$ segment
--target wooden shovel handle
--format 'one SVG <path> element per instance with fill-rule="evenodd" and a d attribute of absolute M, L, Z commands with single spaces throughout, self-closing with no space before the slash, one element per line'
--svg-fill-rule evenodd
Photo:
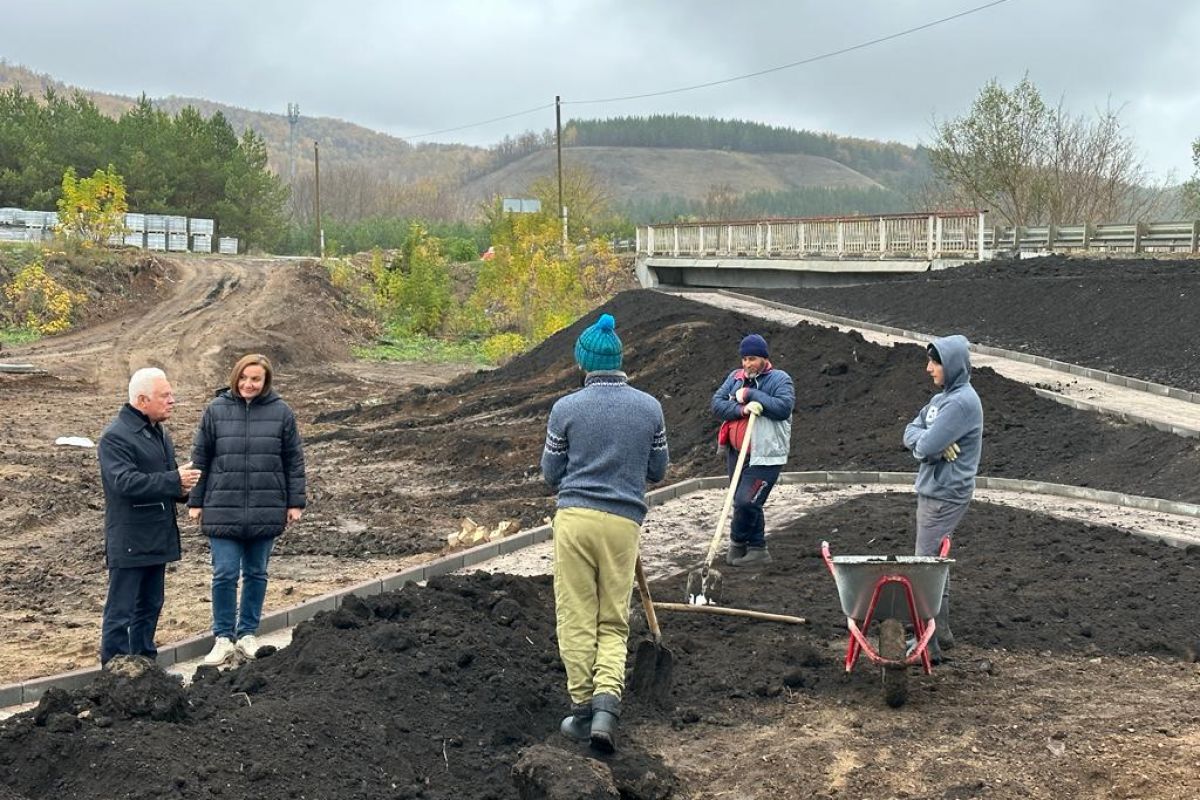
<path fill-rule="evenodd" d="M 742 443 L 726 495 L 725 499 L 703 567 L 704 575 L 708 571 L 712 564 L 723 535 L 724 524 L 732 507 L 737 487 L 749 449 L 751 436 L 758 414 L 750 414 L 748 423 L 743 438 Z"/>
<path fill-rule="evenodd" d="M 657 609 L 694 613 L 703 613 L 742 617 L 794 624 L 807 624 L 807 619 L 800 617 L 734 608 L 706 605 L 696 605 L 680 603 L 660 602 L 654 604 Z"/>
<path fill-rule="evenodd" d="M 656 644 L 661 641 L 661 634 L 654 603 L 651 596 L 641 559 L 639 554 L 635 563 L 635 573 L 637 586 L 650 631 Z"/>

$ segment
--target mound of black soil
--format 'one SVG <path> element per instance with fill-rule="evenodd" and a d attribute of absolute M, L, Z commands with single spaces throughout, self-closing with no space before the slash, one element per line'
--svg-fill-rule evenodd
<path fill-rule="evenodd" d="M 209 797 L 453 798 L 453 800 L 523 797 L 533 782 L 546 797 L 556 785 L 584 793 L 587 787 L 614 784 L 625 798 L 671 798 L 678 788 L 677 780 L 648 753 L 664 743 L 638 740 L 638 721 L 667 721 L 680 737 L 692 726 L 769 718 L 790 693 L 874 709 L 880 703 L 878 672 L 863 664 L 847 677 L 840 665 L 847 636 L 834 582 L 818 555 L 821 540 L 829 540 L 835 554 L 906 554 L 912 547 L 913 497 L 905 493 L 870 495 L 811 512 L 771 539 L 775 562 L 762 570 L 726 570 L 723 605 L 805 616 L 804 627 L 731 618 L 662 612 L 665 643 L 675 654 L 674 686 L 667 708 L 627 697 L 622 746 L 614 757 L 598 760 L 587 748 L 570 744 L 556 733 L 566 703 L 563 671 L 557 658 L 550 579 L 477 574 L 433 581 L 365 601 L 352 598 L 339 610 L 297 627 L 293 646 L 231 672 L 203 671 L 185 695 L 184 714 L 157 720 L 153 715 L 116 715 L 105 719 L 87 711 L 110 692 L 100 684 L 72 693 L 57 693 L 41 715 L 36 711 L 0 723 L 0 782 L 31 798 L 209 798 Z M 1180 653 L 1194 637 L 1195 593 L 1183 589 L 1200 579 L 1200 555 L 1147 542 L 1113 530 L 976 502 L 960 527 L 953 555 L 953 626 L 960 644 L 950 662 L 919 681 L 911 703 L 935 703 L 937 713 L 974 724 L 976 710 L 953 701 L 963 684 L 987 680 L 992 650 L 1108 655 Z M 683 601 L 684 577 L 654 584 L 657 600 Z M 597 763 L 579 790 L 579 770 L 553 771 L 558 750 L 563 765 Z M 157 695 L 159 682 L 125 683 L 126 691 L 140 684 L 151 698 Z"/>
<path fill-rule="evenodd" d="M 1200 261 L 1104 260 L 1050 256 L 1023 260 L 988 262 L 877 284 L 842 288 L 765 290 L 752 293 L 787 304 L 931 334 L 962 333 L 975 342 L 1034 354 L 1200 392 Z"/>
<path fill-rule="evenodd" d="M 666 482 L 725 471 L 715 449 L 717 423 L 709 408 L 711 394 L 737 362 L 737 343 L 748 331 L 760 332 L 769 340 L 774 363 L 794 376 L 797 398 L 788 470 L 914 470 L 914 462 L 901 443 L 902 430 L 933 393 L 922 348 L 910 344 L 883 348 L 860 337 L 806 324 L 788 327 L 647 290 L 622 293 L 600 309 L 614 314 L 625 348 L 625 366 L 633 384 L 661 400 L 665 411 L 672 464 Z M 581 376 L 573 361 L 574 341 L 598 314 L 591 314 L 502 368 L 470 375 L 441 388 L 423 388 L 374 407 L 353 407 L 318 418 L 325 426 L 309 442 L 338 440 L 357 450 L 364 461 L 408 461 L 421 464 L 430 498 L 464 515 L 519 519 L 523 526 L 535 525 L 552 512 L 552 496 L 540 477 L 539 464 L 549 409 L 555 400 L 578 387 Z M 1200 454 L 1195 441 L 1080 411 L 1037 397 L 1031 388 L 981 368 L 972 379 L 982 399 L 986 418 L 981 475 L 1050 481 L 1186 501 L 1200 500 Z M 407 553 L 439 546 L 414 525 L 411 537 L 371 531 L 310 538 L 289 537 L 283 544 L 289 551 Z M 363 496 L 362 504 L 380 503 L 380 496 Z M 388 502 L 404 502 L 389 492 Z"/>

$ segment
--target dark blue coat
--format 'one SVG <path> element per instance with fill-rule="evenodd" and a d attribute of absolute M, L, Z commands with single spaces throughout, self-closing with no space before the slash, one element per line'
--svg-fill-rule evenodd
<path fill-rule="evenodd" d="M 106 561 L 110 568 L 144 567 L 180 560 L 181 546 L 175 504 L 184 500 L 173 444 L 167 431 L 160 425 L 152 425 L 147 418 L 127 403 L 104 430 L 97 448 L 105 500 L 105 529 Z"/>
<path fill-rule="evenodd" d="M 306 475 L 302 446 L 293 412 L 273 390 L 246 402 L 226 388 L 219 391 L 204 413 L 193 443 L 192 459 L 194 467 L 203 471 L 200 481 L 190 494 L 189 506 L 202 508 L 202 533 L 220 538 L 252 539 L 277 536 L 284 531 L 287 508 L 305 508 Z"/>

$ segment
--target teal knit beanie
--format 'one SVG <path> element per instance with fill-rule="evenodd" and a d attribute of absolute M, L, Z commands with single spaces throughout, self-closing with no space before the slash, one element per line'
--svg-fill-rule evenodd
<path fill-rule="evenodd" d="M 621 370 L 623 347 L 620 339 L 615 332 L 615 319 L 609 314 L 602 314 L 597 322 L 583 331 L 575 345 L 575 359 L 579 367 L 586 372 Z"/>

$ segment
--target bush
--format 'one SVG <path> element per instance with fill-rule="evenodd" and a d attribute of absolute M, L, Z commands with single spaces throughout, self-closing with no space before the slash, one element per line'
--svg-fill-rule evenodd
<path fill-rule="evenodd" d="M 10 282 L 3 287 L 4 296 L 10 307 L 4 311 L 9 326 L 31 330 L 44 334 L 52 334 L 62 332 L 70 328 L 73 314 L 85 300 L 85 296 L 69 291 L 46 273 L 41 259 L 30 263 L 20 270 Z"/>
<path fill-rule="evenodd" d="M 483 352 L 488 361 L 495 364 L 502 364 L 526 350 L 530 344 L 525 338 L 516 333 L 502 333 L 490 337 L 483 342 Z"/>

